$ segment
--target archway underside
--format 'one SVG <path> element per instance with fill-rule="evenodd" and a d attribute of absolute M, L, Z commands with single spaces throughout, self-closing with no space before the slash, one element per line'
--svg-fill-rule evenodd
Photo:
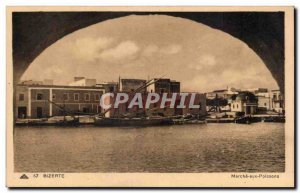
<path fill-rule="evenodd" d="M 138 15 L 161 14 L 189 19 L 223 31 L 239 39 L 244 42 L 258 54 L 264 62 L 278 84 L 282 92 L 284 92 L 284 13 L 280 12 L 227 12 L 223 13 L 219 12 L 15 12 L 13 15 L 13 55 L 14 85 L 18 82 L 20 78 L 27 68 L 35 58 L 49 46 L 61 38 L 75 31 L 93 24 L 107 20 L 134 14 Z"/>

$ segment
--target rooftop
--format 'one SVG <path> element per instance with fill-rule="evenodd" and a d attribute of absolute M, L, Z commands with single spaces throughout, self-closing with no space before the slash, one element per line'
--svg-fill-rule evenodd
<path fill-rule="evenodd" d="M 103 89 L 103 87 L 95 86 L 75 86 L 59 85 L 40 85 L 32 84 L 34 85 L 24 84 L 17 84 L 17 86 L 22 86 L 31 87 L 42 88 L 40 87 L 45 88 L 71 88 L 86 89 Z"/>

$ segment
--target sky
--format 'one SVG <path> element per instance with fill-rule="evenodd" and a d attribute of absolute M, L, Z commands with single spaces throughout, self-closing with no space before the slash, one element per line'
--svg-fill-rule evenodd
<path fill-rule="evenodd" d="M 98 23 L 76 31 L 62 38 L 43 51 L 31 64 L 23 75 L 21 80 L 34 80 L 53 79 L 55 84 L 67 84 L 73 81 L 74 76 L 83 76 L 97 79 L 98 83 L 104 82 L 117 81 L 119 77 L 126 78 L 148 79 L 162 76 L 181 82 L 181 91 L 205 92 L 232 87 L 244 89 L 261 87 L 273 89 L 279 88 L 277 83 L 263 62 L 256 53 L 243 42 L 221 31 L 199 23 L 183 18 L 161 15 L 153 15 L 143 16 L 131 15 Z"/>

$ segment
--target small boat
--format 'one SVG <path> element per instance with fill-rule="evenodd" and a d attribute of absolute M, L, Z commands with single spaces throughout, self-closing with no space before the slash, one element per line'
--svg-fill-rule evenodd
<path fill-rule="evenodd" d="M 248 116 L 243 116 L 239 117 L 236 117 L 234 120 L 235 123 L 242 124 L 248 124 L 260 122 L 260 119 L 256 117 Z"/>
<path fill-rule="evenodd" d="M 240 117 L 236 117 L 234 120 L 235 123 L 240 124 L 251 124 L 252 122 L 252 120 L 250 116 L 242 116 Z"/>
<path fill-rule="evenodd" d="M 16 121 L 16 125 L 21 126 L 77 126 L 79 123 L 79 119 L 76 117 L 77 118 L 69 117 L 62 118 L 58 116 L 56 117 L 47 118 L 37 119 L 21 119 Z"/>
<path fill-rule="evenodd" d="M 285 117 L 283 116 L 277 116 L 275 117 L 268 117 L 264 119 L 264 122 L 274 122 L 281 123 L 285 123 Z"/>
<path fill-rule="evenodd" d="M 152 117 L 134 118 L 115 118 L 99 117 L 95 117 L 95 119 L 94 124 L 97 126 L 153 126 L 168 125 L 172 125 L 173 123 L 172 118 L 160 117 Z"/>

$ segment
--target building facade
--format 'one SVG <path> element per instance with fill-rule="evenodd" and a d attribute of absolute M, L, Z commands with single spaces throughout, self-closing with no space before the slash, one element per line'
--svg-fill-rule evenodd
<path fill-rule="evenodd" d="M 69 84 L 69 86 L 89 86 L 91 87 L 96 85 L 96 79 L 90 79 L 83 77 L 74 77 L 74 81 Z"/>
<path fill-rule="evenodd" d="M 164 79 L 158 79 L 156 78 L 150 81 L 151 84 L 148 88 L 147 86 L 147 90 L 148 92 L 163 93 L 179 93 L 180 91 L 180 82 L 174 81 L 176 80 Z"/>
<path fill-rule="evenodd" d="M 205 94 L 198 93 L 194 93 L 194 99 L 192 100 L 192 93 L 187 93 L 189 94 L 185 97 L 184 104 L 185 108 L 177 108 L 181 101 L 181 95 L 177 94 L 175 99 L 174 108 L 170 107 L 171 103 L 166 101 L 165 107 L 161 109 L 162 97 L 163 94 L 159 94 L 160 98 L 156 103 L 150 104 L 149 108 L 145 108 L 145 104 L 149 93 L 142 93 L 142 98 L 143 104 L 142 108 L 136 105 L 129 109 L 129 106 L 135 95 L 131 93 L 127 93 L 129 96 L 128 102 L 119 104 L 117 108 L 112 108 L 104 115 L 107 117 L 133 117 L 156 116 L 160 116 L 167 117 L 179 115 L 184 115 L 189 114 L 202 116 L 206 116 L 206 99 Z M 105 105 L 114 105 L 116 100 L 116 94 L 112 97 L 105 97 Z M 199 108 L 189 108 L 191 100 L 194 105 L 199 105 Z M 172 98 L 172 93 L 167 94 L 167 98 Z M 102 109 L 102 112 L 106 111 L 108 109 Z"/>
<path fill-rule="evenodd" d="M 146 85 L 146 80 L 140 79 L 119 79 L 119 91 L 122 92 L 130 92 L 134 91 L 139 88 Z M 146 92 L 146 88 L 144 88 L 139 91 L 141 92 Z"/>
<path fill-rule="evenodd" d="M 74 86 L 36 85 L 26 85 L 18 84 L 16 91 L 17 99 L 15 108 L 15 112 L 18 118 L 43 118 L 55 116 L 71 115 L 83 113 L 84 114 L 95 114 L 101 112 L 100 104 L 99 102 L 100 98 L 105 91 L 103 88 L 91 87 Z"/>
<path fill-rule="evenodd" d="M 257 97 L 258 101 L 258 110 L 261 111 L 268 111 L 272 110 L 272 102 L 270 97 L 265 95 L 265 96 L 258 95 Z"/>
<path fill-rule="evenodd" d="M 232 97 L 231 110 L 233 112 L 238 112 L 246 114 L 244 115 L 249 115 L 254 114 L 257 112 L 258 102 L 256 97 L 253 93 L 249 92 L 242 92 Z"/>
<path fill-rule="evenodd" d="M 109 93 L 117 92 L 119 90 L 119 86 L 118 82 L 104 82 L 106 83 L 102 83 L 96 84 L 96 87 L 104 88 L 105 92 L 106 93 L 111 92 Z"/>
<path fill-rule="evenodd" d="M 272 104 L 272 109 L 276 112 L 280 113 L 284 113 L 284 97 L 280 91 L 281 90 L 271 90 Z"/>

